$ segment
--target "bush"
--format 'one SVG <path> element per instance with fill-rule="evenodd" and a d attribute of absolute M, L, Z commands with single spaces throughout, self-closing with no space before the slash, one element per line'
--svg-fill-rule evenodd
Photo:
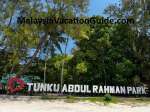
<path fill-rule="evenodd" d="M 112 101 L 112 96 L 109 94 L 105 94 L 104 97 L 104 101 L 109 101 L 107 102 Z"/>

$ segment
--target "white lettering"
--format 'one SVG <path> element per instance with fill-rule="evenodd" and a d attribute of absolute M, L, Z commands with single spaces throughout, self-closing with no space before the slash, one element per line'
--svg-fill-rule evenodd
<path fill-rule="evenodd" d="M 108 87 L 110 88 L 110 93 L 115 93 L 115 87 L 113 86 Z"/>
<path fill-rule="evenodd" d="M 65 83 L 62 90 L 62 92 L 67 92 L 67 85 Z"/>
<path fill-rule="evenodd" d="M 132 90 L 132 87 L 127 87 L 127 92 L 129 95 Z"/>
<path fill-rule="evenodd" d="M 40 88 L 40 83 L 34 83 L 33 91 L 36 92 L 38 92 Z"/>
<path fill-rule="evenodd" d="M 98 93 L 98 86 L 97 85 L 93 85 L 93 93 Z"/>
<path fill-rule="evenodd" d="M 33 83 L 27 83 L 28 87 L 28 91 L 31 91 L 32 86 L 31 88 L 32 85 L 33 87 Z"/>
<path fill-rule="evenodd" d="M 80 85 L 75 85 L 75 87 L 74 88 L 76 93 L 79 93 L 80 91 Z"/>
<path fill-rule="evenodd" d="M 74 90 L 74 85 L 68 85 L 68 92 L 73 92 Z"/>
<path fill-rule="evenodd" d="M 109 86 L 104 86 L 104 93 L 109 93 Z"/>

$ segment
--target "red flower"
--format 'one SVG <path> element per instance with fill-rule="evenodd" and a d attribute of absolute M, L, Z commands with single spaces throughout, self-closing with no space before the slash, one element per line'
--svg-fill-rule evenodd
<path fill-rule="evenodd" d="M 12 93 L 18 92 L 24 89 L 26 85 L 24 81 L 16 77 L 12 77 L 14 78 L 10 78 L 8 81 L 8 90 L 11 94 Z M 15 87 L 15 83 L 19 84 L 19 86 Z"/>

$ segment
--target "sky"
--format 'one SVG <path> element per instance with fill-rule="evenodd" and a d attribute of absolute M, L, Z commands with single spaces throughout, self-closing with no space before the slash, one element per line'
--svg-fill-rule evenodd
<path fill-rule="evenodd" d="M 87 16 L 99 15 L 103 15 L 104 17 L 104 13 L 103 13 L 105 8 L 111 4 L 114 4 L 119 2 L 119 0 L 90 0 L 89 6 L 87 14 Z M 70 40 L 69 43 L 68 50 L 67 48 L 67 53 L 70 54 L 72 50 L 73 47 L 75 46 L 74 41 Z"/>
<path fill-rule="evenodd" d="M 104 9 L 111 4 L 114 4 L 119 2 L 119 0 L 90 0 L 88 11 L 87 15 L 89 16 L 96 15 L 103 15 Z"/>

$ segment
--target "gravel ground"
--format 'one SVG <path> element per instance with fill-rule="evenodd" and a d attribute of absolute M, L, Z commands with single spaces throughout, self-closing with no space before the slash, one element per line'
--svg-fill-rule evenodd
<path fill-rule="evenodd" d="M 132 105 L 120 104 L 108 104 L 110 105 L 99 104 L 87 102 L 81 102 L 71 103 L 67 103 L 62 100 L 56 100 L 52 101 L 44 100 L 34 99 L 34 100 L 29 99 L 25 100 L 24 99 L 20 100 L 8 99 L 2 99 L 1 97 L 0 102 L 0 112 L 150 112 L 150 104 L 136 104 Z"/>

